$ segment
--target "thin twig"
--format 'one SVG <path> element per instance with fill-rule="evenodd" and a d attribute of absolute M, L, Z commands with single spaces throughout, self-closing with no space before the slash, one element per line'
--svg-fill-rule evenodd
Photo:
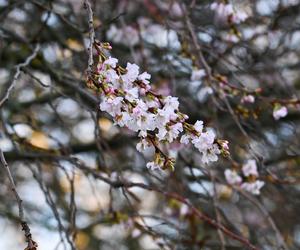
<path fill-rule="evenodd" d="M 24 214 L 23 210 L 22 201 L 17 191 L 15 183 L 13 178 L 9 167 L 7 162 L 1 149 L 0 150 L 0 154 L 1 162 L 5 169 L 10 182 L 11 188 L 14 194 L 18 205 L 19 213 L 19 217 L 22 222 L 24 219 Z"/>
<path fill-rule="evenodd" d="M 217 205 L 217 196 L 216 198 L 217 191 L 215 179 L 214 173 L 213 175 L 212 171 L 209 171 L 210 178 L 213 185 L 214 194 L 212 195 L 212 199 L 214 210 L 216 215 L 216 219 L 219 224 L 221 224 L 221 217 L 219 209 Z M 221 246 L 221 250 L 226 250 L 226 244 L 223 232 L 218 228 L 217 230 L 218 236 L 220 240 Z"/>
<path fill-rule="evenodd" d="M 276 238 L 279 249 L 283 249 L 285 250 L 289 249 L 284 240 L 280 232 L 271 216 L 264 206 L 254 197 L 248 194 L 248 193 L 241 189 L 236 189 L 240 194 L 246 198 L 258 208 L 262 214 L 263 214 L 270 225 L 275 233 Z"/>
<path fill-rule="evenodd" d="M 37 246 L 38 246 L 36 242 L 32 240 L 32 236 L 30 230 L 30 229 L 27 223 L 24 219 L 24 211 L 22 203 L 22 200 L 19 195 L 17 191 L 15 183 L 8 164 L 6 161 L 5 157 L 1 149 L 0 150 L 0 154 L 1 162 L 6 171 L 10 184 L 12 190 L 15 196 L 17 203 L 19 211 L 19 215 L 20 223 L 22 227 L 22 231 L 24 231 L 25 238 L 28 244 L 28 246 L 24 249 L 27 250 L 37 250 Z"/>
<path fill-rule="evenodd" d="M 11 92 L 15 86 L 18 79 L 21 73 L 22 69 L 23 68 L 29 65 L 34 58 L 36 57 L 38 52 L 40 48 L 40 46 L 41 45 L 37 44 L 32 54 L 26 58 L 25 62 L 21 63 L 17 65 L 16 66 L 16 72 L 14 75 L 13 80 L 9 86 L 6 92 L 4 97 L 1 99 L 0 104 L 0 106 L 1 108 L 5 101 L 7 101 Z"/>
<path fill-rule="evenodd" d="M 201 220 L 207 223 L 213 227 L 222 231 L 226 235 L 232 239 L 238 241 L 242 244 L 249 249 L 253 250 L 257 250 L 259 249 L 255 246 L 247 239 L 242 236 L 238 235 L 230 230 L 222 224 L 219 223 L 205 214 L 201 212 L 187 199 L 181 196 L 176 193 L 168 192 L 152 186 L 142 183 L 137 182 L 133 182 L 113 181 L 105 177 L 100 174 L 96 173 L 91 169 L 87 167 L 78 159 L 74 158 L 71 162 L 75 164 L 79 168 L 85 172 L 89 173 L 95 178 L 99 179 L 105 182 L 111 186 L 111 188 L 120 188 L 124 187 L 128 188 L 137 187 L 147 190 L 156 192 L 161 194 L 166 197 L 174 199 L 182 203 L 187 205 L 195 215 Z"/>
<path fill-rule="evenodd" d="M 84 1 L 84 6 L 87 10 L 88 14 L 88 18 L 89 34 L 89 38 L 90 42 L 88 50 L 89 50 L 88 67 L 87 72 L 88 70 L 88 73 L 92 71 L 92 67 L 94 62 L 93 57 L 93 46 L 95 39 L 95 32 L 93 22 L 93 13 L 90 2 L 87 0 Z"/>

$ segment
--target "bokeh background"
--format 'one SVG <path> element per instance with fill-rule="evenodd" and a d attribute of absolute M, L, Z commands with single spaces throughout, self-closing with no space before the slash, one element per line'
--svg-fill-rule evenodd
<path fill-rule="evenodd" d="M 24 206 L 25 215 L 35 239 L 42 250 L 66 249 L 221 249 L 219 232 L 193 215 L 186 205 L 157 193 L 139 188 L 119 188 L 104 180 L 138 182 L 177 194 L 188 199 L 201 211 L 218 220 L 234 232 L 247 238 L 260 249 L 281 249 L 277 239 L 284 239 L 287 249 L 300 249 L 299 123 L 300 117 L 299 97 L 300 79 L 300 4 L 298 0 L 253 0 L 229 1 L 237 12 L 245 12 L 248 17 L 242 24 L 233 25 L 219 18 L 210 7 L 213 1 L 141 0 L 92 0 L 96 38 L 113 46 L 111 53 L 124 66 L 129 62 L 135 63 L 152 75 L 151 86 L 159 94 L 179 96 L 181 111 L 188 113 L 191 124 L 200 119 L 213 128 L 219 137 L 229 141 L 231 157 L 207 166 L 200 163 L 198 152 L 175 143 L 170 146 L 169 153 L 176 158 L 175 171 L 149 171 L 145 166 L 150 156 L 136 151 L 137 135 L 129 130 L 115 126 L 110 115 L 99 111 L 100 93 L 87 88 L 85 84 L 88 57 L 87 50 L 89 44 L 88 15 L 81 0 L 20 0 L 16 1 L 0 0 L 0 98 L 2 98 L 13 79 L 18 64 L 24 62 L 39 44 L 40 48 L 36 56 L 22 71 L 9 98 L 0 109 L 0 146 L 9 164 Z M 0 249 L 24 249 L 26 245 L 18 221 L 17 206 L 4 170 L 0 168 Z M 225 182 L 224 169 L 237 168 L 248 159 L 256 159 L 260 175 L 265 184 L 259 196 L 237 191 Z M 193 70 L 202 67 L 187 22 L 191 23 L 201 50 L 214 75 L 228 83 L 190 80 Z M 274 104 L 288 107 L 288 115 L 280 120 L 273 119 Z M 226 249 L 247 249 L 239 243 L 225 236 Z M 242 103 L 242 97 L 253 92 L 255 103 Z"/>

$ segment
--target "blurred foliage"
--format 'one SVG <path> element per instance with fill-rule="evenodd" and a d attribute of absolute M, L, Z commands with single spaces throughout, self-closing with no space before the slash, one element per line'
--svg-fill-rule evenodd
<path fill-rule="evenodd" d="M 9 163 L 24 205 L 25 215 L 40 249 L 131 249 L 247 249 L 244 245 L 197 217 L 193 209 L 179 199 L 171 198 L 165 194 L 174 194 L 190 202 L 197 210 L 224 225 L 232 232 L 246 238 L 259 249 L 284 249 L 279 242 L 283 237 L 287 249 L 300 249 L 299 143 L 299 94 L 300 38 L 299 31 L 300 1 L 238 0 L 231 1 L 236 11 L 245 11 L 249 16 L 244 23 L 233 25 L 218 19 L 210 7 L 211 1 L 137 0 L 92 0 L 96 38 L 113 46 L 112 54 L 124 67 L 127 61 L 137 63 L 143 71 L 150 72 L 153 90 L 164 95 L 172 94 L 179 97 L 181 110 L 188 114 L 191 124 L 200 119 L 215 130 L 219 137 L 229 141 L 231 156 L 208 166 L 202 165 L 196 152 L 191 148 L 172 145 L 176 164 L 174 171 L 151 172 L 145 166 L 149 155 L 141 155 L 135 148 L 137 136 L 127 129 L 114 126 L 111 116 L 99 110 L 100 94 L 87 88 L 85 83 L 88 58 L 88 17 L 81 0 L 39 0 L 22 1 L 0 0 L 0 100 L 4 96 L 13 80 L 17 65 L 25 61 L 38 43 L 42 47 L 30 64 L 23 68 L 9 99 L 1 106 L 0 147 Z M 0 174 L 0 225 L 5 225 L 0 241 L 2 249 L 24 249 L 24 239 L 15 240 L 16 235 L 22 235 L 18 223 L 17 208 L 5 174 Z M 266 183 L 258 197 L 227 185 L 224 175 L 225 168 L 240 170 L 243 163 L 253 157 L 257 162 L 260 176 Z M 191 79 L 192 71 L 203 67 L 199 58 L 199 49 L 212 70 L 213 82 L 206 79 L 195 83 Z M 289 114 L 276 122 L 271 115 L 276 104 L 287 105 Z M 248 94 L 255 96 L 255 103 L 245 103 L 240 100 Z M 186 23 L 191 22 L 199 47 L 198 49 Z M 237 34 L 241 36 L 237 42 L 228 40 L 228 35 Z M 138 186 L 125 186 L 131 183 L 143 183 L 149 189 Z M 213 94 L 205 94 L 204 87 L 213 88 Z"/>

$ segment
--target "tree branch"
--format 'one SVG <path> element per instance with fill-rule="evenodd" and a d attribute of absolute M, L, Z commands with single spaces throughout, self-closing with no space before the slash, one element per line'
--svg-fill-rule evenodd
<path fill-rule="evenodd" d="M 22 227 L 22 231 L 24 231 L 24 233 L 28 246 L 24 249 L 27 250 L 37 250 L 37 243 L 34 241 L 33 241 L 29 226 L 28 225 L 26 221 L 24 219 L 24 211 L 22 203 L 22 200 L 19 195 L 17 191 L 15 183 L 8 164 L 6 161 L 5 157 L 1 149 L 0 150 L 0 154 L 1 162 L 6 171 L 10 184 L 12 190 L 16 199 L 19 211 L 19 215 L 20 223 Z"/>
<path fill-rule="evenodd" d="M 95 38 L 95 34 L 93 22 L 93 13 L 90 2 L 87 0 L 84 1 L 84 6 L 87 10 L 88 14 L 88 18 L 89 32 L 89 37 L 90 41 L 89 48 L 88 50 L 89 50 L 88 68 L 88 70 L 87 68 L 88 73 L 92 71 L 92 67 L 94 62 L 93 59 L 93 46 Z"/>
<path fill-rule="evenodd" d="M 14 75 L 13 80 L 9 86 L 4 96 L 1 100 L 0 103 L 0 107 L 7 101 L 11 92 L 15 86 L 18 79 L 21 73 L 22 68 L 23 68 L 29 65 L 32 60 L 36 57 L 38 52 L 40 48 L 40 46 L 41 45 L 37 44 L 32 54 L 26 58 L 25 62 L 21 63 L 16 66 L 16 72 Z"/>

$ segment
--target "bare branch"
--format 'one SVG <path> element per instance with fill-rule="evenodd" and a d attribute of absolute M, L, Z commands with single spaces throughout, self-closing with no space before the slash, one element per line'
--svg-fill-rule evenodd
<path fill-rule="evenodd" d="M 4 97 L 1 99 L 0 103 L 0 107 L 2 107 L 6 100 L 8 100 L 10 94 L 13 89 L 14 88 L 23 68 L 29 65 L 33 59 L 37 56 L 37 54 L 40 49 L 40 45 L 38 44 L 37 44 L 33 52 L 30 56 L 28 56 L 24 62 L 17 65 L 16 68 L 16 72 L 14 75 L 13 80 L 9 86 L 6 92 Z"/>
<path fill-rule="evenodd" d="M 19 215 L 20 223 L 24 232 L 25 237 L 28 244 L 28 245 L 25 250 L 36 250 L 38 245 L 37 244 L 35 241 L 33 241 L 29 226 L 28 225 L 26 221 L 24 219 L 24 211 L 22 203 L 22 200 L 19 195 L 12 175 L 8 164 L 6 161 L 5 157 L 1 149 L 0 150 L 0 154 L 1 162 L 6 171 L 10 183 L 11 189 L 13 192 L 15 196 L 18 206 L 19 211 Z"/>
<path fill-rule="evenodd" d="M 95 38 L 95 32 L 93 22 L 93 13 L 91 5 L 89 1 L 87 0 L 84 1 L 84 6 L 87 10 L 88 14 L 88 18 L 89 34 L 89 41 L 90 39 L 89 50 L 88 67 L 87 71 L 90 72 L 92 71 L 92 67 L 94 62 L 93 59 L 93 46 Z"/>

